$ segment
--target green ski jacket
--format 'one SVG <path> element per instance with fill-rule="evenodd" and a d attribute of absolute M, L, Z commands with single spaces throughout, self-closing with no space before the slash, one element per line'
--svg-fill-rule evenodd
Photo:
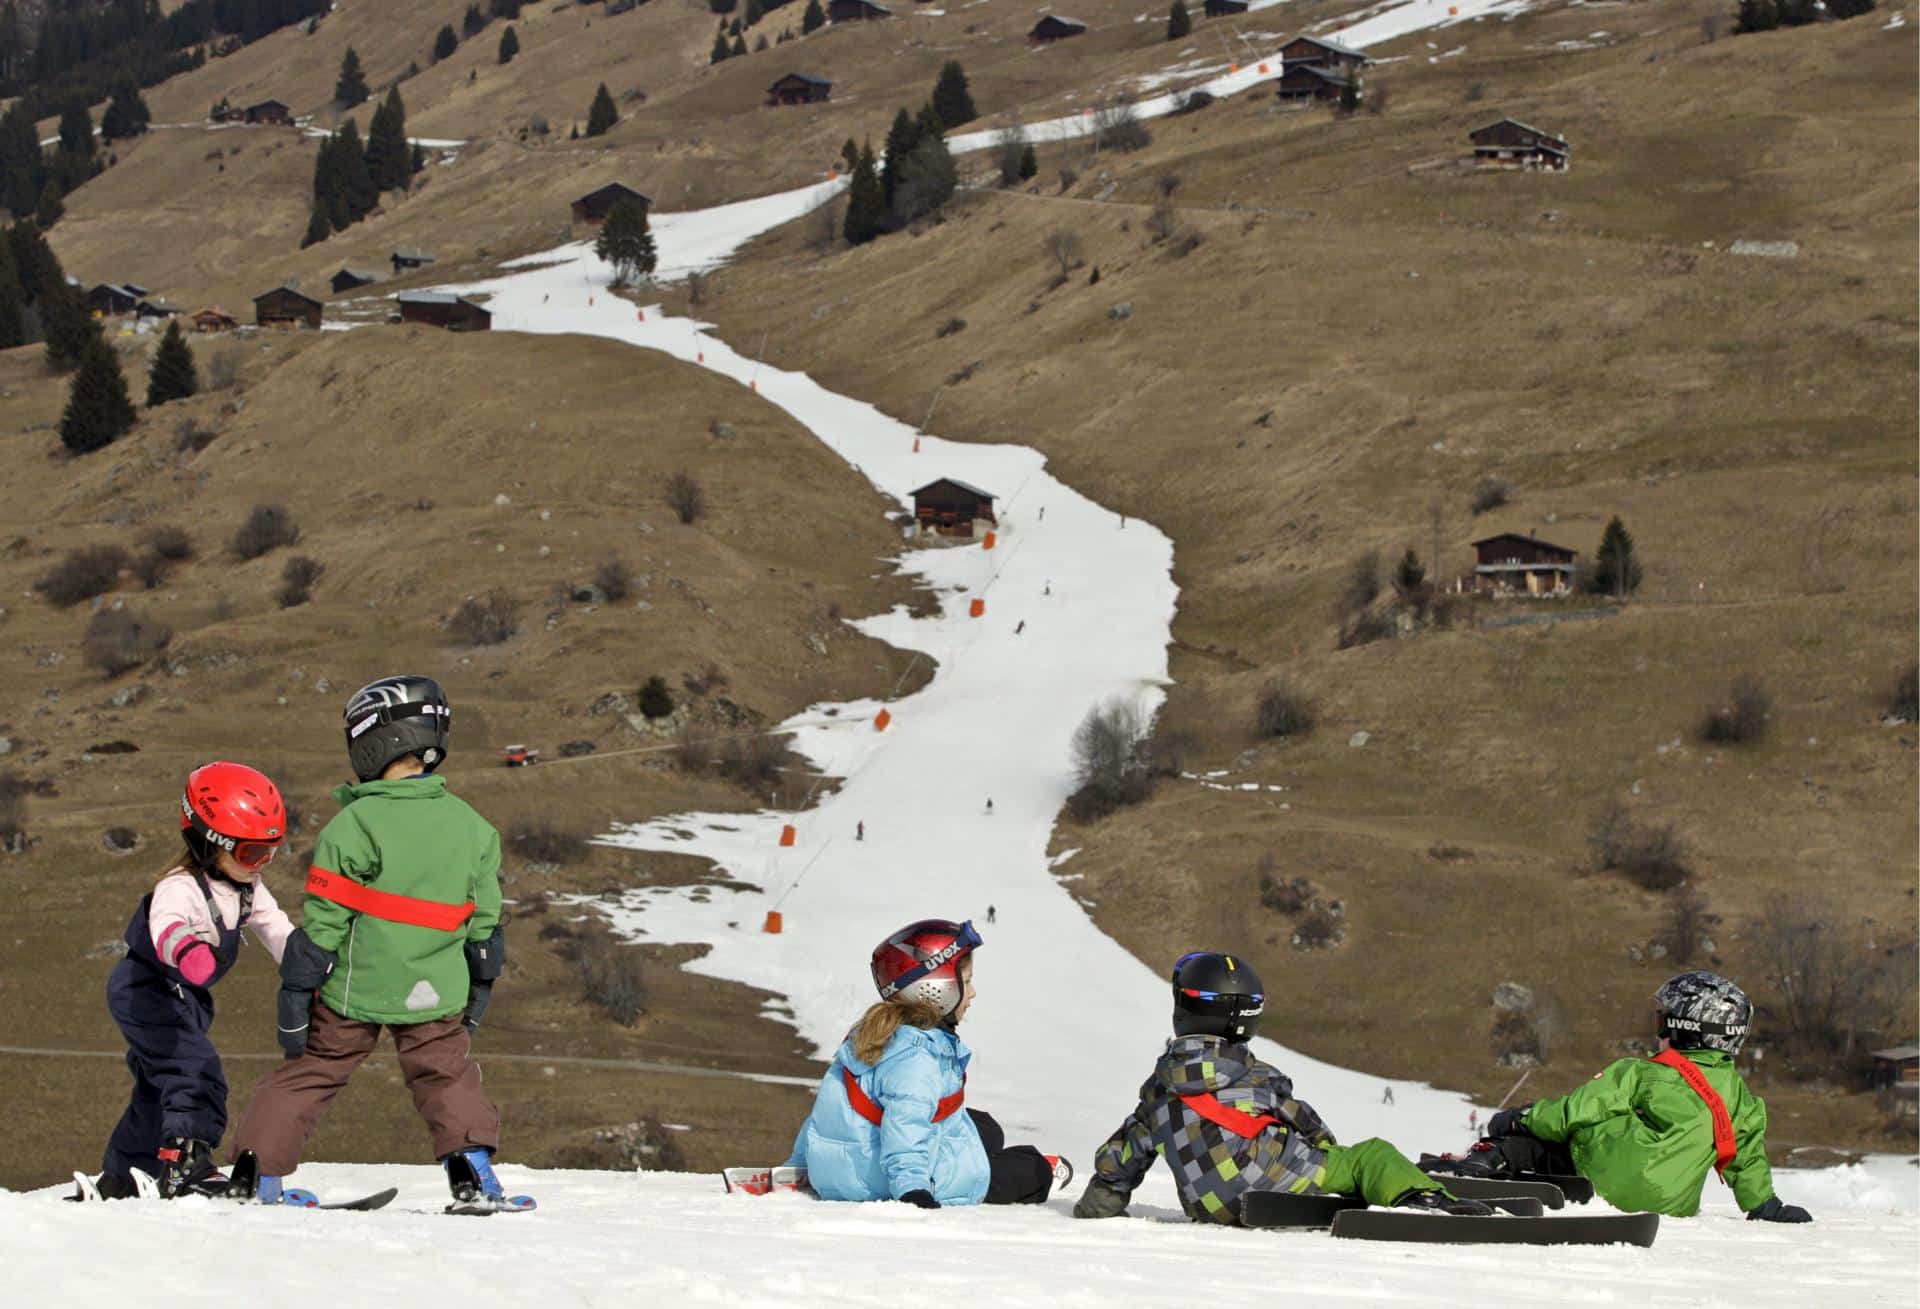
<path fill-rule="evenodd" d="M 1523 1128 L 1541 1140 L 1566 1143 L 1581 1174 L 1590 1179 L 1599 1195 L 1620 1210 L 1686 1217 L 1697 1213 L 1705 1180 L 1713 1170 L 1715 1151 L 1710 1110 L 1675 1070 L 1640 1057 L 1618 1060 L 1570 1095 L 1534 1103 L 1522 1119 Z M 1737 1153 L 1722 1174 L 1742 1211 L 1752 1211 L 1774 1194 L 1765 1148 L 1766 1110 L 1763 1101 L 1751 1093 L 1726 1053 L 1715 1050 L 1682 1051 L 1724 1101 L 1734 1128 Z"/>
<path fill-rule="evenodd" d="M 385 1024 L 417 1025 L 464 1011 L 469 981 L 464 943 L 489 938 L 500 920 L 502 897 L 499 881 L 501 852 L 498 832 L 464 801 L 448 792 L 443 777 L 422 776 L 341 786 L 332 793 L 343 808 L 320 834 L 306 889 L 302 926 L 313 943 L 337 955 L 339 962 L 319 994 L 324 1003 L 348 1019 Z"/>

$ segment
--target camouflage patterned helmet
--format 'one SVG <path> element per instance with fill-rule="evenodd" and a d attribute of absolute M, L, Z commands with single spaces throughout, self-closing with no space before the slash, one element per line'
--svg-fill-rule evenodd
<path fill-rule="evenodd" d="M 1709 971 L 1688 971 L 1670 979 L 1654 994 L 1660 1034 L 1675 1050 L 1712 1049 L 1736 1055 L 1749 1034 L 1753 1005 L 1736 984 Z"/>

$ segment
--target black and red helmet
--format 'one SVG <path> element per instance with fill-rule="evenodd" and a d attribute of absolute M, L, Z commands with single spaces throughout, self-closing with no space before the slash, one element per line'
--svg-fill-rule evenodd
<path fill-rule="evenodd" d="M 1171 976 L 1174 1006 L 1173 1022 L 1176 1035 L 1215 1035 L 1242 1044 L 1253 1036 L 1264 1007 L 1265 989 L 1254 969 L 1242 957 L 1214 952 L 1191 952 L 1177 961 Z"/>
<path fill-rule="evenodd" d="M 274 783 L 258 770 L 234 762 L 216 761 L 191 771 L 182 794 L 181 828 L 184 840 L 195 861 L 210 867 L 223 849 L 245 868 L 259 868 L 271 859 L 284 839 L 287 819 L 283 798 Z"/>
<path fill-rule="evenodd" d="M 894 933 L 876 947 L 871 956 L 872 978 L 882 1000 L 894 1003 L 923 1003 L 932 1005 L 943 1016 L 951 1015 L 961 1002 L 965 990 L 959 976 L 959 961 L 984 943 L 970 921 L 920 920 Z"/>

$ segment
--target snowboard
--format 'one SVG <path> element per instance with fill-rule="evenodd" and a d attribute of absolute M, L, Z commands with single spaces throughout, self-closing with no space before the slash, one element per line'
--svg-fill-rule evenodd
<path fill-rule="evenodd" d="M 1440 1182 L 1455 1196 L 1464 1199 L 1490 1200 L 1507 1197 L 1528 1197 L 1538 1200 L 1546 1209 L 1559 1210 L 1566 1204 L 1567 1197 L 1557 1185 L 1538 1180 L 1464 1177 L 1429 1168 L 1428 1175 Z"/>
<path fill-rule="evenodd" d="M 1483 1180 L 1505 1185 L 1510 1182 L 1524 1183 L 1530 1186 L 1543 1184 L 1558 1187 L 1565 1200 L 1584 1205 L 1593 1199 L 1594 1191 L 1590 1180 L 1582 1176 L 1521 1172 L 1512 1176 L 1486 1179 L 1461 1178 L 1469 1183 Z M 1459 1160 L 1457 1156 L 1422 1154 L 1417 1167 L 1445 1183 L 1450 1183 L 1458 1175 L 1452 1171 Z M 1556 1208 L 1560 1207 L 1549 1203 L 1549 1207 Z"/>
<path fill-rule="evenodd" d="M 1332 1238 L 1418 1243 L 1451 1244 L 1585 1245 L 1624 1244 L 1651 1248 L 1659 1226 L 1658 1214 L 1594 1215 L 1531 1218 L 1507 1216 L 1466 1217 L 1394 1210 L 1352 1210 L 1336 1214 L 1332 1223 Z"/>
<path fill-rule="evenodd" d="M 1362 1197 L 1333 1195 L 1294 1195 L 1282 1192 L 1253 1191 L 1241 1197 L 1242 1224 L 1250 1228 L 1323 1228 L 1331 1226 L 1338 1215 L 1368 1208 Z M 1540 1198 L 1510 1195 L 1473 1196 L 1513 1216 L 1536 1219 L 1542 1215 L 1543 1207 Z"/>
<path fill-rule="evenodd" d="M 758 1196 L 780 1191 L 810 1194 L 804 1168 L 783 1167 L 731 1167 L 722 1170 L 721 1176 L 727 1192 Z"/>
<path fill-rule="evenodd" d="M 443 1212 L 449 1215 L 464 1216 L 490 1216 L 497 1213 L 523 1213 L 532 1211 L 538 1207 L 533 1197 L 526 1195 L 482 1197 L 472 1201 L 455 1201 L 447 1205 Z M 340 1207 L 323 1205 L 322 1208 Z M 388 1198 L 395 1194 L 390 1192 Z"/>

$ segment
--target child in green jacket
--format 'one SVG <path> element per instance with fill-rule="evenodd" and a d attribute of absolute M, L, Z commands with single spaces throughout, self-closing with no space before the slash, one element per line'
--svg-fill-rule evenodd
<path fill-rule="evenodd" d="M 1466 1157 L 1445 1165 L 1464 1176 L 1496 1177 L 1525 1172 L 1584 1175 L 1597 1194 L 1620 1210 L 1684 1217 L 1696 1215 L 1707 1173 L 1716 1168 L 1749 1219 L 1779 1222 L 1811 1222 L 1806 1209 L 1782 1203 L 1775 1194 L 1765 1150 L 1766 1108 L 1738 1074 L 1733 1061 L 1749 1030 L 1753 1005 L 1734 983 L 1711 972 L 1693 971 L 1671 978 L 1654 995 L 1662 1049 L 1652 1059 L 1619 1059 L 1570 1095 L 1501 1111 L 1489 1123 L 1488 1138 L 1476 1144 Z"/>
<path fill-rule="evenodd" d="M 306 886 L 302 926 L 290 936 L 282 960 L 278 1037 L 288 1059 L 259 1083 L 236 1133 L 235 1193 L 241 1198 L 276 1201 L 309 1136 L 356 1067 L 372 1052 L 383 1026 L 392 1033 L 402 1075 L 431 1131 L 434 1154 L 446 1167 L 457 1204 L 485 1209 L 517 1207 L 505 1198 L 489 1161 L 498 1144 L 499 1113 L 484 1092 L 469 1046 L 504 962 L 499 833 L 432 773 L 445 758 L 452 712 L 438 684 L 426 677 L 395 675 L 356 691 L 344 712 L 348 751 L 358 782 L 334 791 L 342 809 L 320 834 Z"/>

